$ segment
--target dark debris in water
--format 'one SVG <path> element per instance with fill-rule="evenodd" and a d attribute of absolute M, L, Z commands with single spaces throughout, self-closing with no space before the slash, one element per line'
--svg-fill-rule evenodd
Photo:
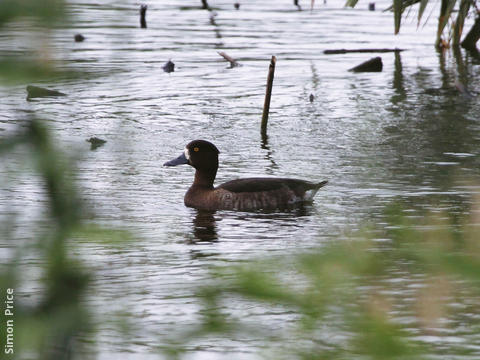
<path fill-rule="evenodd" d="M 99 147 L 103 146 L 106 142 L 106 140 L 101 139 L 97 137 L 90 137 L 90 138 L 86 140 L 86 141 L 90 143 L 91 145 L 90 149 L 93 150 L 94 150 Z"/>
<path fill-rule="evenodd" d="M 219 52 L 217 53 L 230 63 L 230 68 L 233 68 L 239 66 L 241 65 L 233 58 L 224 52 Z"/>
<path fill-rule="evenodd" d="M 296 6 L 299 11 L 303 10 L 302 9 L 300 3 L 299 5 L 299 0 L 294 0 L 294 2 L 293 2 L 295 6 Z"/>
<path fill-rule="evenodd" d="M 86 38 L 81 34 L 75 34 L 74 37 L 75 42 L 83 42 Z"/>
<path fill-rule="evenodd" d="M 66 96 L 67 95 L 63 93 L 58 91 L 39 87 L 31 85 L 26 86 L 27 94 L 27 100 L 29 100 L 33 98 L 42 97 Z"/>
<path fill-rule="evenodd" d="M 146 12 L 148 7 L 146 4 L 142 4 L 140 8 L 140 24 L 141 28 L 147 28 L 146 17 Z"/>
<path fill-rule="evenodd" d="M 383 65 L 381 57 L 374 57 L 350 69 L 349 70 L 349 71 L 356 72 L 381 72 L 383 68 Z"/>
<path fill-rule="evenodd" d="M 174 72 L 174 69 L 175 65 L 170 59 L 168 62 L 164 64 L 162 68 L 165 72 L 169 73 Z"/>

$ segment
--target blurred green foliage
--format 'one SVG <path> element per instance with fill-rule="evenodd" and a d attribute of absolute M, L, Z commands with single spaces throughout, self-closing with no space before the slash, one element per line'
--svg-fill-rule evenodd
<path fill-rule="evenodd" d="M 23 306 L 19 299 L 19 294 L 15 293 L 14 323 L 15 355 L 21 358 L 29 353 L 34 353 L 38 359 L 68 359 L 79 349 L 75 339 L 80 333 L 91 331 L 89 312 L 83 302 L 90 275 L 76 260 L 69 256 L 66 244 L 67 240 L 82 226 L 82 205 L 71 177 L 71 172 L 61 152 L 53 146 L 51 138 L 47 129 L 40 120 L 31 119 L 23 129 L 3 141 L 0 150 L 1 157 L 10 155 L 16 147 L 23 147 L 29 150 L 24 156 L 31 161 L 43 184 L 44 190 L 48 198 L 49 223 L 46 231 L 33 233 L 30 245 L 39 253 L 44 273 L 38 285 L 43 289 L 43 298 L 31 306 Z M 22 287 L 21 276 L 28 266 L 21 261 L 27 253 L 27 249 L 17 248 L 16 256 L 11 259 L 11 263 L 4 266 L 1 276 L 3 291 L 11 287 L 16 292 Z M 6 326 L 1 326 L 0 346 L 4 347 L 6 340 Z"/>
<path fill-rule="evenodd" d="M 416 328 L 420 334 L 429 334 L 442 327 L 442 320 L 452 315 L 451 306 L 457 296 L 478 296 L 480 288 L 480 245 L 478 231 L 480 208 L 472 209 L 473 217 L 459 226 L 453 226 L 449 218 L 439 214 L 428 217 L 421 223 L 412 221 L 393 205 L 387 212 L 386 225 L 372 236 L 372 229 L 350 240 L 338 240 L 308 253 L 289 258 L 264 259 L 243 265 L 218 268 L 213 273 L 211 286 L 200 289 L 197 297 L 203 301 L 202 317 L 198 327 L 180 336 L 167 353 L 172 357 L 181 357 L 184 344 L 202 337 L 219 336 L 229 337 L 246 332 L 273 344 L 269 356 L 278 359 L 423 359 L 433 354 L 431 346 L 416 339 L 407 325 L 398 320 L 404 315 L 416 318 Z M 7 157 L 22 147 L 24 162 L 31 162 L 47 197 L 49 225 L 31 235 L 30 249 L 17 247 L 9 262 L 1 265 L 0 288 L 21 289 L 25 253 L 34 249 L 40 260 L 39 298 L 27 306 L 17 295 L 15 306 L 15 357 L 29 357 L 39 359 L 67 359 L 86 356 L 78 337 L 93 332 L 90 310 L 85 300 L 93 274 L 71 255 L 68 248 L 68 241 L 77 237 L 107 242 L 120 246 L 130 239 L 124 232 L 103 229 L 83 222 L 85 210 L 72 177 L 74 172 L 61 150 L 56 147 L 44 122 L 33 117 L 23 123 L 17 134 L 0 139 L 0 156 Z M 222 312 L 223 304 L 233 299 L 262 305 L 267 310 L 280 307 L 283 311 L 298 315 L 293 329 L 283 334 L 266 333 L 261 326 L 253 326 Z M 0 0 L 0 32 L 9 22 L 34 18 L 46 30 L 56 22 L 65 20 L 65 2 L 58 0 Z M 33 57 L 28 60 L 11 55 L 0 55 L 0 76 L 22 81 L 54 76 L 57 72 L 52 63 Z M 411 278 L 421 285 L 406 305 L 403 287 Z M 14 241 L 9 231 L 15 219 L 4 219 L 2 233 L 5 238 Z M 473 333 L 480 331 L 478 322 L 473 316 L 467 323 Z M 6 329 L 3 325 L 0 329 L 0 348 L 6 344 Z M 458 353 L 468 353 L 460 344 Z M 479 309 L 471 309 L 478 319 Z M 389 239 L 380 242 L 374 238 Z"/>
<path fill-rule="evenodd" d="M 50 29 L 60 24 L 67 24 L 69 20 L 66 10 L 66 4 L 64 0 L 1 0 L 0 5 L 0 32 L 5 31 L 11 24 L 30 24 L 24 27 L 17 27 L 16 31 L 11 31 L 3 39 L 4 43 L 11 42 L 12 50 L 5 50 L 0 53 L 0 79 L 5 83 L 24 83 L 47 79 L 50 80 L 57 76 L 76 76 L 75 73 L 57 69 L 53 58 L 45 50 L 45 46 L 49 43 L 51 34 Z M 26 35 L 36 41 L 26 44 L 22 38 Z M 27 47 L 19 52 L 18 47 L 26 46 Z M 17 43 L 17 46 L 12 46 Z"/>
<path fill-rule="evenodd" d="M 66 16 L 65 9 L 65 0 L 2 0 L 0 3 L 0 27 L 13 20 L 20 18 L 22 19 L 29 18 L 39 22 L 42 26 L 47 28 L 53 26 L 55 22 L 64 21 Z"/>
<path fill-rule="evenodd" d="M 176 338 L 185 338 L 184 344 L 176 342 L 174 351 L 169 352 L 171 358 L 181 357 L 181 346 L 204 337 L 213 336 L 252 335 L 271 343 L 271 348 L 266 357 L 277 359 L 425 359 L 431 357 L 436 351 L 432 345 L 418 340 L 418 336 L 437 334 L 447 327 L 445 320 L 458 314 L 451 306 L 462 302 L 464 296 L 474 299 L 480 294 L 480 237 L 477 227 L 480 222 L 480 202 L 476 202 L 476 208 L 472 209 L 473 216 L 460 226 L 454 226 L 448 216 L 440 214 L 432 215 L 419 222 L 411 220 L 402 213 L 400 207 L 392 205 L 386 212 L 387 223 L 384 229 L 371 229 L 351 239 L 332 242 L 319 249 L 291 258 L 264 259 L 239 266 L 220 267 L 213 272 L 213 285 L 201 289 L 198 295 L 203 301 L 203 322 L 196 328 Z M 286 313 L 300 314 L 293 329 L 274 335 L 260 326 L 253 326 L 220 310 L 225 303 L 240 303 L 244 300 L 250 307 L 261 306 L 268 312 L 281 308 Z M 466 325 L 472 335 L 480 331 L 480 322 L 473 319 L 480 314 L 480 309 L 469 309 L 475 312 Z M 468 354 L 468 347 L 461 345 L 451 350 L 455 355 Z M 406 296 L 408 285 L 414 283 L 416 288 L 412 295 Z M 406 324 L 400 319 L 415 318 L 415 324 Z M 404 298 L 412 296 L 408 302 Z M 379 237 L 386 240 L 373 240 Z"/>
<path fill-rule="evenodd" d="M 70 240 L 76 238 L 122 244 L 131 238 L 124 232 L 104 229 L 98 226 L 84 223 L 86 210 L 73 179 L 75 172 L 71 161 L 60 148 L 54 145 L 55 141 L 44 120 L 37 119 L 31 111 L 28 120 L 19 114 L 17 132 L 5 134 L 0 138 L 0 162 L 7 164 L 13 159 L 15 164 L 22 164 L 11 171 L 4 186 L 13 193 L 24 170 L 27 176 L 38 178 L 46 199 L 44 203 L 45 221 L 37 229 L 33 229 L 26 240 L 19 243 L 14 234 L 18 225 L 14 214 L 1 219 L 0 235 L 6 250 L 12 250 L 6 264 L 2 263 L 0 269 L 0 285 L 2 300 L 6 294 L 6 289 L 14 289 L 14 335 L 14 354 L 3 354 L 11 358 L 60 359 L 84 358 L 93 352 L 92 344 L 88 344 L 88 350 L 84 348 L 86 338 L 94 341 L 90 310 L 86 304 L 86 293 L 91 284 L 92 273 L 83 266 L 71 253 Z M 8 25 L 16 21 L 36 22 L 36 38 L 48 38 L 50 28 L 65 20 L 65 2 L 61 0 L 1 0 L 0 5 L 0 32 L 5 30 Z M 47 78 L 51 80 L 60 73 L 55 67 L 53 61 L 45 59 L 43 45 L 30 53 L 19 55 L 16 51 L 0 53 L 0 76 L 4 83 L 30 81 Z M 3 350 L 8 340 L 7 335 L 6 316 L 2 315 L 2 325 L 0 329 L 0 346 Z M 32 286 L 32 278 L 28 276 L 29 285 L 25 284 L 25 274 L 38 272 L 42 273 L 34 282 L 32 295 L 25 291 L 25 286 Z M 33 255 L 36 260 L 32 263 L 27 260 Z M 4 170 L 1 175 L 8 175 Z M 83 341 L 78 340 L 83 334 Z"/>
<path fill-rule="evenodd" d="M 442 0 L 440 6 L 440 11 L 438 19 L 437 34 L 435 45 L 438 48 L 444 48 L 449 47 L 451 42 L 455 46 L 459 46 L 461 37 L 464 29 L 465 22 L 469 14 L 478 15 L 478 5 L 476 0 L 460 0 L 458 3 L 457 0 Z M 417 26 L 420 26 L 421 22 L 424 17 L 427 6 L 436 6 L 438 2 L 426 0 L 392 0 L 392 5 L 386 10 L 392 10 L 394 17 L 394 29 L 395 35 L 399 33 L 401 26 L 402 18 L 406 17 L 411 12 L 405 10 L 418 5 L 417 18 Z M 359 0 L 347 0 L 345 6 L 355 7 Z M 458 10 L 454 7 L 458 4 Z M 427 20 L 431 17 L 429 13 Z"/>

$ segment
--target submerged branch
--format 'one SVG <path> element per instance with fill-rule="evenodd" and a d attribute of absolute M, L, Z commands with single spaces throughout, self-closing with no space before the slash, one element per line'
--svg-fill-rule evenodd
<path fill-rule="evenodd" d="M 371 49 L 338 49 L 324 50 L 324 54 L 335 54 L 356 53 L 370 53 L 374 52 L 378 53 L 393 52 L 401 52 L 405 50 L 396 48 L 392 49 L 384 48 L 375 49 L 369 48 Z"/>

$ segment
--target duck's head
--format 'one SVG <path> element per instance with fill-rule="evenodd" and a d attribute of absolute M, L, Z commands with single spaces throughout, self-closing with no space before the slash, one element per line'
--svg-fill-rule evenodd
<path fill-rule="evenodd" d="M 214 144 L 204 140 L 195 140 L 186 145 L 183 153 L 177 158 L 167 162 L 162 165 L 167 166 L 175 166 L 184 164 L 188 164 L 198 170 L 215 170 L 215 173 L 218 166 L 218 157 L 219 151 Z"/>

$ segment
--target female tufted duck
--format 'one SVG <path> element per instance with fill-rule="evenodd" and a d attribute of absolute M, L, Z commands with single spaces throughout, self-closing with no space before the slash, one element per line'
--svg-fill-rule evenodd
<path fill-rule="evenodd" d="M 188 163 L 196 169 L 194 181 L 184 197 L 185 206 L 199 209 L 216 210 L 235 210 L 244 211 L 265 210 L 288 209 L 300 203 L 312 201 L 314 196 L 320 188 L 327 184 L 327 181 L 315 183 L 297 179 L 283 178 L 247 178 L 229 181 L 214 188 L 213 184 L 218 168 L 218 158 L 219 150 L 210 142 L 203 140 L 196 140 L 189 143 L 182 154 L 176 159 L 166 162 L 163 166 L 174 166 Z"/>

